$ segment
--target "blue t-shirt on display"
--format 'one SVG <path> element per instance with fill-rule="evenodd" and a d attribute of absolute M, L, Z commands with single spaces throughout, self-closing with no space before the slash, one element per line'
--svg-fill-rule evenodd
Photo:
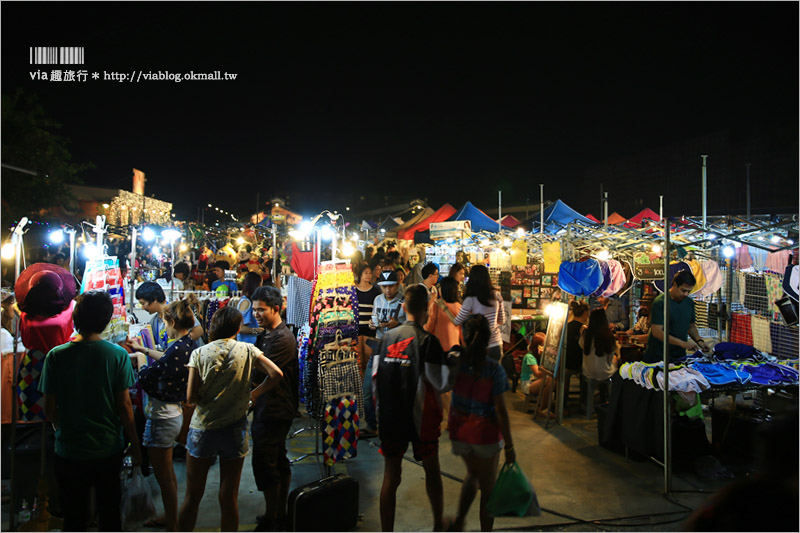
<path fill-rule="evenodd" d="M 211 289 L 216 292 L 218 297 L 226 297 L 232 295 L 233 292 L 239 290 L 236 282 L 232 281 L 216 280 L 212 285 Z"/>

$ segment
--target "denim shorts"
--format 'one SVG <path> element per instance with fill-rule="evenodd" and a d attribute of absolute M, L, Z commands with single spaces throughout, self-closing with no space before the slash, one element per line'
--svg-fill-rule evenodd
<path fill-rule="evenodd" d="M 483 458 L 491 458 L 498 454 L 504 447 L 504 443 L 503 441 L 493 444 L 472 444 L 459 441 L 451 441 L 453 455 L 462 456 L 473 454 Z"/>
<path fill-rule="evenodd" d="M 221 459 L 243 458 L 248 454 L 249 448 L 247 433 L 247 418 L 243 417 L 240 421 L 224 428 L 202 430 L 190 428 L 187 437 L 186 449 L 192 457 L 203 459 L 210 458 L 217 454 Z"/>
<path fill-rule="evenodd" d="M 168 448 L 172 447 L 180 431 L 182 425 L 183 415 L 166 419 L 147 419 L 143 436 L 143 446 L 147 447 L 164 448 Z"/>

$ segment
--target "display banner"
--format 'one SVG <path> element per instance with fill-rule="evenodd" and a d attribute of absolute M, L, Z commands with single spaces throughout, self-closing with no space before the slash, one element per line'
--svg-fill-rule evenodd
<path fill-rule="evenodd" d="M 633 269 L 633 274 L 636 279 L 647 281 L 664 280 L 665 266 L 663 256 L 654 252 L 638 252 L 634 254 Z"/>
<path fill-rule="evenodd" d="M 458 239 L 463 238 L 465 233 L 471 233 L 471 223 L 468 219 L 461 221 L 456 221 L 436 222 L 430 224 L 430 238 L 433 240 L 454 238 Z"/>

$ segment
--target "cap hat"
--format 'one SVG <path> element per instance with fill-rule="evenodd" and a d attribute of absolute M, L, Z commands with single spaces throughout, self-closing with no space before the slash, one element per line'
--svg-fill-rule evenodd
<path fill-rule="evenodd" d="M 398 279 L 395 271 L 382 271 L 379 277 L 378 285 L 380 286 L 387 285 L 398 284 Z"/>

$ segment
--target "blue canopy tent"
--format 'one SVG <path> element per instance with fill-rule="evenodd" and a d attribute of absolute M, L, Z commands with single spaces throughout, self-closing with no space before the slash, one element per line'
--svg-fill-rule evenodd
<path fill-rule="evenodd" d="M 453 215 L 447 221 L 470 220 L 473 232 L 486 231 L 497 233 L 499 223 L 487 215 L 468 201 Z"/>
<path fill-rule="evenodd" d="M 544 209 L 544 232 L 553 234 L 565 228 L 569 223 L 576 222 L 592 226 L 596 225 L 594 222 L 573 209 L 559 199 Z M 537 232 L 540 224 L 540 215 L 538 213 L 524 221 L 523 225 L 531 227 L 533 232 Z"/>

